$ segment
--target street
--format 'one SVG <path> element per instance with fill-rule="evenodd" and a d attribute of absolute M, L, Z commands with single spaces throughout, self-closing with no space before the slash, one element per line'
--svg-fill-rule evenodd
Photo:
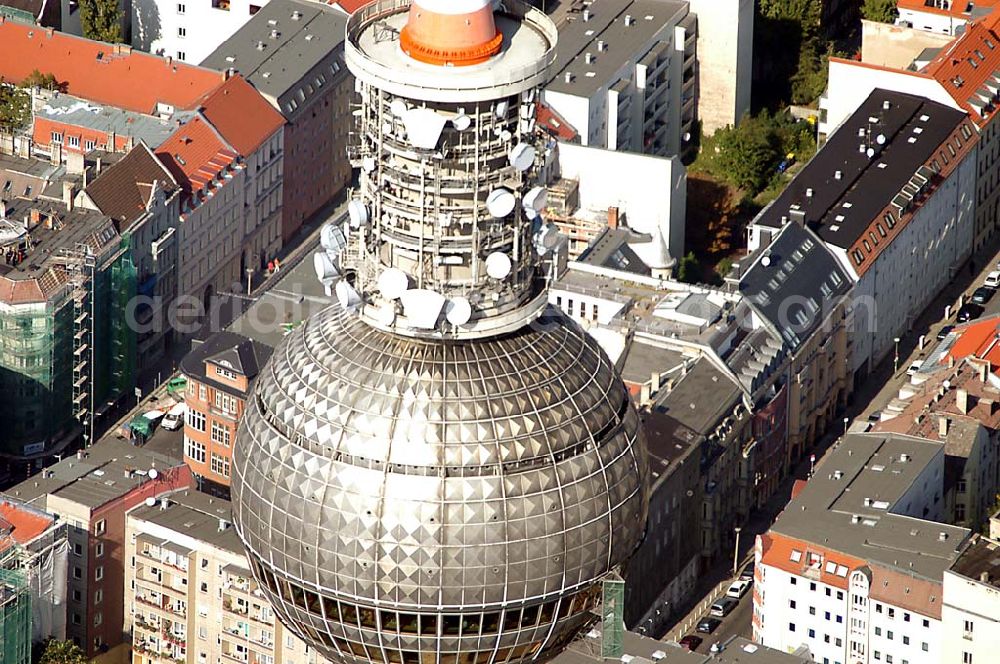
<path fill-rule="evenodd" d="M 729 615 L 722 619 L 722 624 L 711 634 L 706 634 L 694 632 L 697 636 L 703 638 L 703 642 L 694 652 L 709 654 L 712 644 L 725 642 L 735 636 L 742 636 L 749 639 L 752 635 L 751 625 L 752 607 L 752 588 L 739 601 L 738 605 Z"/>

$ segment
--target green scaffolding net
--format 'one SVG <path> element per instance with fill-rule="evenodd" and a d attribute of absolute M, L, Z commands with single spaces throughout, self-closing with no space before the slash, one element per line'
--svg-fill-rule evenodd
<path fill-rule="evenodd" d="M 30 664 L 31 658 L 32 633 L 31 628 L 31 594 L 25 577 L 22 572 L 9 569 L 0 569 L 0 660 L 6 664 Z"/>

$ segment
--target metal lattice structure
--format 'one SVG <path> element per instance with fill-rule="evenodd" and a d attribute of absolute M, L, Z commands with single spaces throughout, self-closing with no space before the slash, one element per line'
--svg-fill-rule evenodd
<path fill-rule="evenodd" d="M 0 557 L 0 662 L 7 664 L 31 664 L 32 627 L 31 594 L 25 575 L 19 568 L 16 547 L 8 540 L 0 543 L 9 547 Z"/>
<path fill-rule="evenodd" d="M 490 62 L 468 67 L 414 63 L 396 40 L 436 7 L 398 0 L 375 0 L 348 19 L 345 59 L 357 79 L 360 104 L 353 156 L 361 168 L 359 191 L 349 205 L 350 227 L 325 229 L 317 272 L 340 302 L 290 331 L 259 376 L 244 413 L 233 454 L 234 521 L 260 585 L 284 624 L 327 657 L 342 664 L 486 664 L 548 660 L 593 620 L 604 575 L 619 569 L 638 546 L 646 519 L 648 469 L 638 417 L 616 369 L 594 340 L 557 309 L 548 307 L 543 255 L 555 246 L 540 213 L 544 206 L 534 108 L 554 52 L 556 28 L 543 14 L 513 0 L 494 13 L 488 0 L 455 0 L 443 22 L 471 26 L 503 48 Z"/>

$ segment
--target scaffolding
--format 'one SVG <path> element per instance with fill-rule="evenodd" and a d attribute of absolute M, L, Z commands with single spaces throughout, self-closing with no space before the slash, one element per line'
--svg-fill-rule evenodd
<path fill-rule="evenodd" d="M 24 573 L 20 570 L 19 547 L 12 545 L 2 554 L 3 560 L 0 564 L 0 662 L 7 664 L 30 664 L 31 658 L 32 634 L 31 592 Z"/>
<path fill-rule="evenodd" d="M 601 646 L 603 659 L 621 659 L 623 652 L 624 616 L 623 618 L 625 584 L 620 575 L 615 572 L 610 572 L 602 581 L 602 641 Z"/>

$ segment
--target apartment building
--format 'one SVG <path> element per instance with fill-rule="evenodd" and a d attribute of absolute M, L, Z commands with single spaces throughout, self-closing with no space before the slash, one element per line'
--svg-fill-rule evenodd
<path fill-rule="evenodd" d="M 945 655 L 940 661 L 967 664 L 978 664 L 995 660 L 1000 648 L 1000 559 L 1000 542 L 980 535 L 974 535 L 955 561 L 944 573 L 943 581 L 944 591 L 942 611 L 942 626 L 943 634 L 942 651 Z"/>
<path fill-rule="evenodd" d="M 181 62 L 200 63 L 221 43 L 234 34 L 267 4 L 267 0 L 213 0 L 207 2 L 187 2 L 183 0 L 132 0 L 130 4 L 131 46 L 139 50 Z"/>
<path fill-rule="evenodd" d="M 898 0 L 897 5 L 898 16 L 895 24 L 923 31 L 937 33 L 953 36 L 960 34 L 970 22 L 989 14 L 998 5 L 997 0 L 977 0 L 973 2 L 966 0 Z"/>
<path fill-rule="evenodd" d="M 673 0 L 631 0 L 627 2 L 599 0 L 567 14 L 567 22 L 560 26 L 555 62 L 551 67 L 552 77 L 543 90 L 543 100 L 577 131 L 582 145 L 667 156 L 679 155 L 689 147 L 696 117 L 696 39 L 695 20 L 686 3 Z"/>
<path fill-rule="evenodd" d="M 755 643 L 786 651 L 806 645 L 817 662 L 913 664 L 960 660 L 948 659 L 953 653 L 944 649 L 942 634 L 943 576 L 956 560 L 971 531 L 939 522 L 944 515 L 945 452 L 942 443 L 896 434 L 848 434 L 829 451 L 768 532 L 756 538 L 752 628 Z"/>
<path fill-rule="evenodd" d="M 228 498 L 230 483 L 232 448 L 236 440 L 237 427 L 255 378 L 263 368 L 272 351 L 271 347 L 231 332 L 221 331 L 196 346 L 182 360 L 180 370 L 187 380 L 186 402 L 187 414 L 184 429 L 184 459 L 197 479 L 201 490 Z"/>
<path fill-rule="evenodd" d="M 1000 220 L 1000 143 L 996 111 L 999 91 L 993 80 L 1000 71 L 1000 12 L 993 10 L 993 2 L 974 10 L 972 18 L 946 46 L 919 54 L 906 66 L 891 68 L 860 62 L 831 58 L 827 92 L 820 101 L 822 117 L 819 130 L 826 134 L 832 133 L 876 87 L 919 95 L 967 114 L 979 136 L 979 144 L 976 157 L 976 199 L 975 249 L 979 248 L 996 233 Z"/>
<path fill-rule="evenodd" d="M 346 151 L 351 122 L 349 102 L 354 93 L 353 80 L 343 63 L 343 46 L 346 18 L 341 11 L 321 4 L 296 0 L 276 0 L 268 3 L 247 23 L 205 58 L 201 65 L 223 71 L 231 69 L 241 73 L 285 119 L 281 241 L 289 242 L 305 220 L 344 191 L 350 182 L 351 168 Z"/>
<path fill-rule="evenodd" d="M 750 223 L 748 244 L 752 252 L 765 246 L 782 226 L 794 223 L 808 226 L 837 258 L 852 280 L 851 372 L 855 386 L 893 348 L 895 338 L 910 329 L 911 323 L 970 256 L 974 242 L 977 132 L 972 121 L 962 112 L 928 100 L 902 93 L 876 89 L 799 173 L 777 199 L 767 207 Z"/>
<path fill-rule="evenodd" d="M 162 493 L 191 487 L 191 473 L 181 460 L 111 438 L 60 461 L 42 472 L 4 492 L 8 498 L 44 511 L 67 524 L 70 552 L 67 572 L 66 637 L 81 647 L 89 659 L 121 644 L 124 606 L 125 514 L 148 498 L 158 498 Z"/>
<path fill-rule="evenodd" d="M 132 664 L 202 664 L 225 661 L 249 664 L 327 664 L 325 660 L 282 626 L 254 580 L 241 543 L 232 526 L 230 502 L 197 492 L 181 491 L 151 499 L 129 511 L 126 522 L 126 596 L 125 631 L 131 634 Z"/>

